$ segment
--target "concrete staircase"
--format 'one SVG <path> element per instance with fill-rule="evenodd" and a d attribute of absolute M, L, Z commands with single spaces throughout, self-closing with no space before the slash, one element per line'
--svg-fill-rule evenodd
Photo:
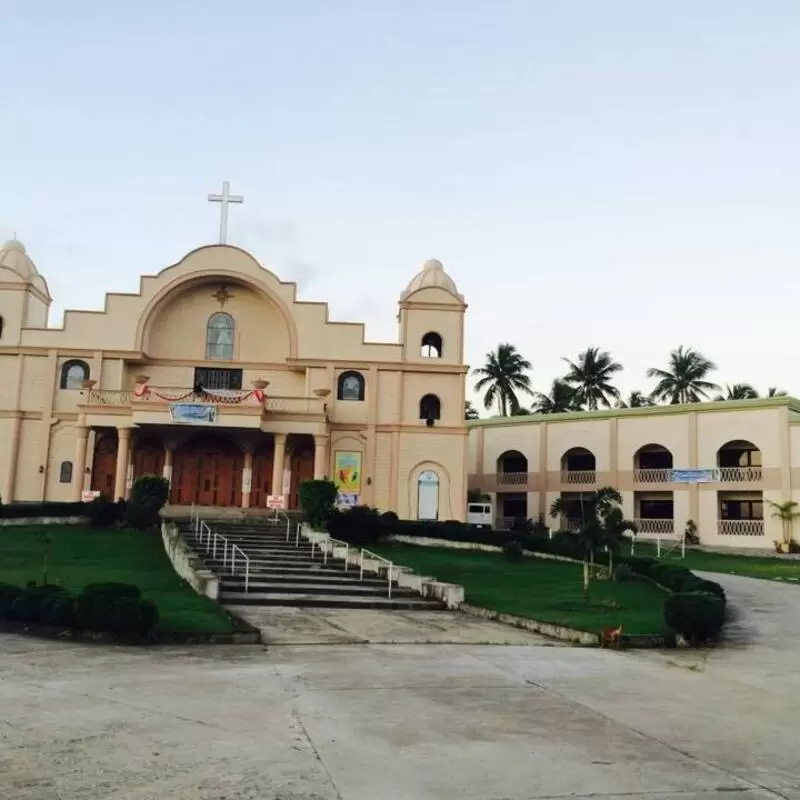
<path fill-rule="evenodd" d="M 325 565 L 319 549 L 312 556 L 312 545 L 301 537 L 297 545 L 293 523 L 291 537 L 287 543 L 286 519 L 276 522 L 263 519 L 223 519 L 209 520 L 212 531 L 224 536 L 243 551 L 250 560 L 249 591 L 245 591 L 245 575 L 239 571 L 232 575 L 224 568 L 221 543 L 214 558 L 197 539 L 188 520 L 178 521 L 183 538 L 203 560 L 205 566 L 220 577 L 220 604 L 235 606 L 268 606 L 402 610 L 440 610 L 445 607 L 437 600 L 425 599 L 413 590 L 392 585 L 392 597 L 388 598 L 388 581 L 371 574 L 360 580 L 358 568 L 351 565 L 346 571 L 344 560 L 329 557 Z"/>

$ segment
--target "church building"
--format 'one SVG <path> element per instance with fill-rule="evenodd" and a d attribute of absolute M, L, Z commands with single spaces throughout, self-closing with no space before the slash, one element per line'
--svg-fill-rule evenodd
<path fill-rule="evenodd" d="M 157 274 L 142 276 L 137 294 L 107 293 L 103 311 L 66 311 L 62 328 L 47 328 L 51 298 L 47 284 L 22 244 L 14 240 L 0 248 L 0 488 L 3 502 L 76 501 L 95 491 L 113 499 L 126 498 L 136 477 L 157 473 L 171 480 L 171 504 L 253 508 L 279 505 L 297 509 L 299 483 L 310 478 L 330 478 L 338 484 L 341 502 L 365 504 L 412 519 L 463 519 L 466 511 L 467 429 L 465 423 L 464 300 L 439 261 L 429 260 L 400 295 L 398 343 L 367 342 L 363 324 L 330 321 L 327 303 L 298 301 L 295 283 L 282 281 L 244 250 L 225 244 L 200 247 Z"/>

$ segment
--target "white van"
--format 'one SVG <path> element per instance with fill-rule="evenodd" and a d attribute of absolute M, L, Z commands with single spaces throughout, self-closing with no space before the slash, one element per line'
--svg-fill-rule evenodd
<path fill-rule="evenodd" d="M 493 528 L 493 523 L 492 504 L 487 502 L 483 501 L 476 503 L 469 503 L 467 511 L 467 524 L 479 527 Z"/>

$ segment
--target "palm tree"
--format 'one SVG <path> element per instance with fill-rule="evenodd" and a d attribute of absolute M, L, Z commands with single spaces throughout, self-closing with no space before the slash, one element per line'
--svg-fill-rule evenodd
<path fill-rule="evenodd" d="M 771 398 L 774 397 L 787 397 L 787 392 L 783 390 L 779 389 L 775 387 L 770 387 L 768 390 L 767 397 Z"/>
<path fill-rule="evenodd" d="M 745 383 L 740 383 L 732 385 L 725 384 L 725 394 L 719 394 L 713 399 L 717 401 L 736 400 L 755 399 L 759 397 L 758 393 L 752 385 Z"/>
<path fill-rule="evenodd" d="M 574 387 L 576 401 L 590 410 L 596 410 L 599 404 L 610 408 L 610 399 L 619 399 L 620 395 L 619 390 L 610 383 L 614 374 L 622 369 L 622 365 L 613 360 L 610 353 L 596 348 L 589 348 L 580 353 L 576 362 L 564 359 L 570 365 L 570 370 L 564 378 L 565 382 Z"/>
<path fill-rule="evenodd" d="M 590 595 L 591 565 L 594 561 L 594 554 L 598 548 L 610 542 L 615 528 L 604 529 L 604 521 L 607 515 L 622 504 L 622 497 L 614 487 L 607 486 L 581 496 L 582 523 L 575 535 L 583 558 L 583 590 L 584 600 L 588 603 Z M 571 508 L 571 504 L 561 495 L 552 502 L 550 509 L 551 517 L 565 516 Z"/>
<path fill-rule="evenodd" d="M 650 396 L 657 400 L 664 400 L 672 404 L 695 403 L 707 398 L 707 392 L 720 389 L 718 385 L 706 380 L 707 375 L 716 368 L 715 364 L 696 351 L 681 346 L 670 353 L 668 369 L 649 368 L 647 372 L 648 378 L 657 378 L 658 382 Z"/>
<path fill-rule="evenodd" d="M 614 504 L 603 513 L 601 528 L 601 543 L 607 548 L 609 556 L 609 577 L 613 579 L 614 573 L 613 556 L 619 549 L 624 540 L 624 535 L 627 530 L 634 534 L 638 533 L 638 527 L 635 522 L 624 518 L 624 514 L 620 505 Z"/>
<path fill-rule="evenodd" d="M 778 503 L 774 501 L 768 500 L 768 504 L 772 507 L 773 511 L 771 516 L 781 520 L 782 526 L 782 534 L 784 547 L 783 552 L 791 552 L 792 535 L 792 531 L 794 520 L 800 516 L 800 511 L 797 510 L 800 505 L 797 501 L 786 501 L 783 503 Z"/>
<path fill-rule="evenodd" d="M 616 405 L 617 408 L 636 408 L 651 407 L 655 405 L 655 403 L 651 398 L 651 397 L 638 390 L 631 391 L 626 400 L 620 400 Z"/>
<path fill-rule="evenodd" d="M 472 374 L 481 378 L 474 384 L 477 392 L 485 389 L 484 404 L 486 409 L 490 409 L 496 400 L 501 416 L 508 416 L 510 412 L 517 410 L 520 404 L 515 391 L 531 394 L 530 377 L 525 373 L 533 367 L 516 349 L 514 345 L 507 343 L 500 343 L 496 351 L 487 353 L 485 366 L 474 369 Z"/>
<path fill-rule="evenodd" d="M 472 420 L 479 419 L 479 414 L 478 410 L 474 407 L 471 401 L 465 401 L 465 420 Z"/>
<path fill-rule="evenodd" d="M 532 408 L 533 413 L 546 414 L 563 413 L 580 409 L 575 400 L 575 390 L 562 379 L 556 379 L 552 382 L 550 393 L 534 392 L 534 401 Z"/>

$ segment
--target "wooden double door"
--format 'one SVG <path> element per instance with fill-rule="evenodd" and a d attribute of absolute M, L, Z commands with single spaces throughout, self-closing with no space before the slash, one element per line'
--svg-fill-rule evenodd
<path fill-rule="evenodd" d="M 191 440 L 175 451 L 170 501 L 174 504 L 185 505 L 195 504 L 206 506 L 241 507 L 244 454 L 235 444 L 222 438 L 209 438 Z"/>

